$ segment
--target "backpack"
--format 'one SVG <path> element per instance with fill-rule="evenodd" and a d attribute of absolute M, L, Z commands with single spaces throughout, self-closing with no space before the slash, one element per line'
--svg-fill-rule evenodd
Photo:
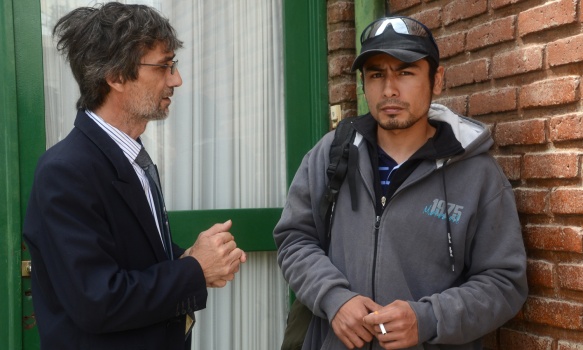
<path fill-rule="evenodd" d="M 356 132 L 352 125 L 353 117 L 341 120 L 336 128 L 334 136 L 329 153 L 330 162 L 326 172 L 329 179 L 328 184 L 320 200 L 319 214 L 325 224 L 326 236 L 326 241 L 322 242 L 324 251 L 327 253 L 329 244 L 335 205 L 341 185 L 348 174 L 349 179 L 354 176 L 355 166 L 349 166 L 349 163 L 357 162 L 358 156 L 355 146 L 351 148 Z M 281 350 L 301 350 L 308 327 L 313 315 L 310 309 L 295 299 L 290 308 L 283 340 Z M 353 186 L 351 186 L 351 194 L 353 211 L 356 207 L 355 196 L 353 192 Z"/>
<path fill-rule="evenodd" d="M 356 117 L 350 117 L 340 121 L 335 131 L 335 135 L 330 147 L 329 154 L 330 162 L 326 172 L 329 179 L 328 184 L 320 200 L 319 214 L 326 226 L 327 239 L 323 248 L 327 252 L 331 230 L 335 205 L 341 185 L 348 173 L 350 186 L 352 210 L 356 210 L 357 203 L 353 185 L 358 155 L 356 146 L 351 148 L 357 131 L 352 127 L 352 122 Z"/>

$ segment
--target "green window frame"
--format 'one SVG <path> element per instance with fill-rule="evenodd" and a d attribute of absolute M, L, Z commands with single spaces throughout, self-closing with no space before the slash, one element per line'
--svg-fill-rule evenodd
<path fill-rule="evenodd" d="M 289 185 L 304 155 L 328 130 L 327 44 L 326 27 L 326 6 L 325 2 L 304 0 L 283 0 L 284 33 L 285 101 L 286 125 L 287 183 Z M 237 236 L 237 243 L 245 251 L 267 251 L 276 249 L 272 236 L 272 230 L 280 217 L 282 208 L 263 208 L 255 209 L 180 211 L 169 212 L 169 215 L 175 240 L 178 244 L 187 244 L 192 241 L 192 221 L 205 227 L 229 216 L 237 224 L 237 229 L 245 233 L 245 236 Z M 310 127 L 306 137 L 306 124 Z"/>

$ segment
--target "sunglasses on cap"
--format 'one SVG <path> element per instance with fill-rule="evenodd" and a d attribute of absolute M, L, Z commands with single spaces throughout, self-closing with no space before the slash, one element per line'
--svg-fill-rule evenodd
<path fill-rule="evenodd" d="M 382 35 L 389 26 L 389 24 L 394 32 L 401 34 L 429 38 L 434 46 L 437 48 L 437 45 L 429 29 L 422 23 L 407 17 L 385 17 L 375 21 L 366 27 L 362 33 L 360 39 L 360 43 L 362 44 L 367 40 Z"/>

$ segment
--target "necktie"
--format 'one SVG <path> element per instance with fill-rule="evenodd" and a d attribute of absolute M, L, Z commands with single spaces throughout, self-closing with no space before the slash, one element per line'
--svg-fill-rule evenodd
<path fill-rule="evenodd" d="M 168 221 L 167 213 L 165 207 L 159 179 L 159 176 L 156 165 L 152 161 L 149 155 L 146 151 L 144 147 L 142 147 L 135 161 L 145 172 L 150 185 L 150 188 L 153 196 L 159 223 L 166 252 L 170 260 L 173 260 L 171 236 Z M 190 311 L 186 313 L 185 336 L 187 340 L 195 322 L 195 317 L 194 312 Z"/>
<path fill-rule="evenodd" d="M 168 223 L 168 219 L 160 184 L 157 168 L 143 146 L 135 160 L 135 161 L 144 171 L 149 182 L 151 191 L 155 206 L 159 226 L 163 242 L 167 255 L 171 261 L 173 259 L 171 236 Z"/>

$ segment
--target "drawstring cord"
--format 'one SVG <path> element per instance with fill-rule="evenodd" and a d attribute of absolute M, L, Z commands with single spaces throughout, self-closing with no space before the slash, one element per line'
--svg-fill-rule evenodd
<path fill-rule="evenodd" d="M 446 219 L 447 234 L 448 248 L 448 252 L 450 260 L 451 267 L 453 273 L 455 270 L 455 260 L 453 250 L 453 246 L 451 233 L 451 229 L 449 213 L 449 206 L 447 196 L 446 184 L 445 175 L 445 168 L 448 161 L 449 160 L 445 160 L 442 166 L 442 175 L 443 185 L 445 204 L 445 208 L 444 208 Z"/>

